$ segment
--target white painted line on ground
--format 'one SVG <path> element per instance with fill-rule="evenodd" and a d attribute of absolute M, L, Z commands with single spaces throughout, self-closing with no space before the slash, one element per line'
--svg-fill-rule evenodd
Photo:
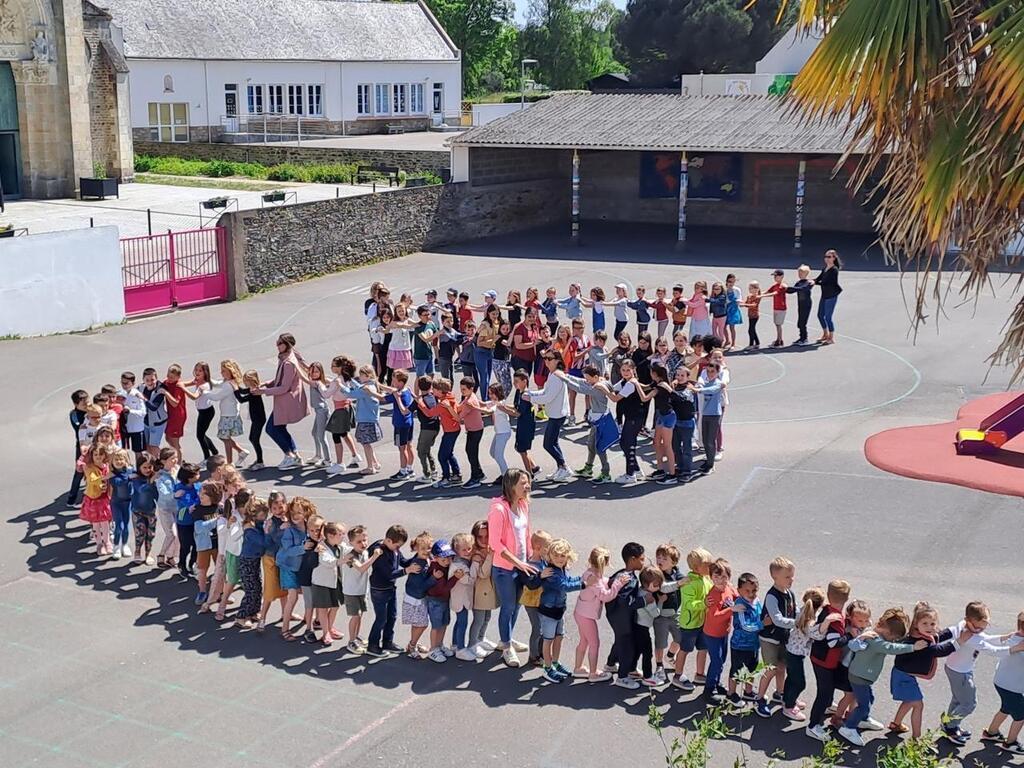
<path fill-rule="evenodd" d="M 383 715 L 370 723 L 358 732 L 317 760 L 310 764 L 309 768 L 324 768 L 332 763 L 335 758 L 376 730 L 420 698 L 419 696 L 413 694 L 396 705 Z"/>

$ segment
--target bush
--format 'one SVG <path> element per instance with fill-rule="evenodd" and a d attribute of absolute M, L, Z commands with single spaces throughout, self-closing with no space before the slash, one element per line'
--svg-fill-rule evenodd
<path fill-rule="evenodd" d="M 212 160 L 206 164 L 204 175 L 217 178 L 239 175 L 235 168 L 235 164 L 231 162 L 222 160 Z"/>
<path fill-rule="evenodd" d="M 354 165 L 334 164 L 330 165 L 320 165 L 304 166 L 308 173 L 308 180 L 312 182 L 330 184 L 349 183 L 356 169 Z"/>
<path fill-rule="evenodd" d="M 134 161 L 134 171 L 142 173 L 147 172 L 151 172 L 156 160 L 156 159 L 150 156 L 142 155 L 136 155 Z"/>
<path fill-rule="evenodd" d="M 267 179 L 277 181 L 306 181 L 308 178 L 308 168 L 291 163 L 282 163 L 269 168 L 267 174 Z"/>

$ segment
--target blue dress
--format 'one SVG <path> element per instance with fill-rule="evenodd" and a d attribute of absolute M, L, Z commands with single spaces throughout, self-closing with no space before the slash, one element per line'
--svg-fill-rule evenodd
<path fill-rule="evenodd" d="M 734 287 L 726 292 L 726 325 L 739 325 L 743 323 L 741 311 L 739 304 L 740 290 Z"/>

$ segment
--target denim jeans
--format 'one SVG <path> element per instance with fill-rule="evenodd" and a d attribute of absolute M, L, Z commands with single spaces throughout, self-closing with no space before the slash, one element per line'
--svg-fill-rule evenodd
<path fill-rule="evenodd" d="M 517 571 L 493 566 L 492 573 L 496 593 L 500 604 L 498 619 L 499 636 L 501 643 L 506 644 L 510 642 L 518 613 L 520 608 L 519 599 L 522 592 L 522 587 Z"/>
<path fill-rule="evenodd" d="M 708 651 L 708 665 L 706 677 L 705 691 L 711 694 L 719 685 L 727 654 L 728 637 L 715 637 L 704 634 L 703 637 Z"/>
<path fill-rule="evenodd" d="M 470 612 L 468 608 L 464 608 L 456 612 L 452 638 L 453 643 L 456 650 L 460 650 L 466 647 L 466 634 L 469 622 L 469 614 Z"/>
<path fill-rule="evenodd" d="M 130 504 L 130 500 L 112 500 L 111 505 L 113 524 L 113 543 L 115 547 L 128 544 L 131 519 Z"/>
<path fill-rule="evenodd" d="M 434 359 L 432 357 L 427 359 L 422 359 L 414 358 L 414 365 L 417 378 L 423 376 L 430 374 L 432 375 L 435 371 Z"/>
<path fill-rule="evenodd" d="M 474 350 L 474 362 L 481 400 L 485 398 L 490 381 L 493 361 L 493 350 L 477 347 Z"/>
<path fill-rule="evenodd" d="M 543 442 L 543 448 L 551 457 L 555 459 L 558 469 L 566 466 L 564 456 L 559 445 L 559 434 L 566 417 L 554 418 L 549 416 L 548 420 L 545 426 Z"/>
<path fill-rule="evenodd" d="M 818 313 L 818 319 L 823 330 L 830 333 L 834 332 L 833 316 L 838 297 L 834 297 L 827 299 L 821 299 L 819 302 Z"/>
<path fill-rule="evenodd" d="M 272 413 L 267 422 L 265 429 L 266 432 L 283 453 L 287 454 L 295 452 L 296 446 L 294 440 L 288 431 L 287 425 L 277 425 L 274 420 L 274 414 Z"/>
<path fill-rule="evenodd" d="M 692 470 L 692 440 L 695 428 L 695 419 L 677 422 L 673 430 L 673 449 L 676 465 L 676 475 L 684 477 L 690 474 Z"/>
<path fill-rule="evenodd" d="M 368 646 L 372 648 L 382 648 L 394 642 L 394 630 L 397 617 L 397 593 L 395 588 L 388 589 L 370 589 L 370 596 L 375 616 L 368 637 Z"/>
<path fill-rule="evenodd" d="M 458 430 L 453 432 L 445 432 L 442 434 L 438 456 L 444 479 L 450 479 L 452 475 L 460 475 L 461 471 L 458 462 L 454 455 L 454 448 L 460 433 Z"/>
<path fill-rule="evenodd" d="M 856 705 L 847 717 L 844 723 L 845 727 L 856 729 L 859 723 L 868 718 L 874 699 L 872 687 L 870 684 L 865 684 L 853 683 L 851 680 L 851 688 L 856 700 Z"/>

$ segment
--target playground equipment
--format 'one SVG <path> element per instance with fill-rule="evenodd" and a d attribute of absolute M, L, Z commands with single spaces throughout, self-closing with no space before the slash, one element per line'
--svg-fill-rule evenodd
<path fill-rule="evenodd" d="M 1024 431 L 1024 394 L 1021 394 L 1004 405 L 982 420 L 978 429 L 961 429 L 957 431 L 955 445 L 957 454 L 973 456 L 992 454 L 997 451 L 1007 442 Z"/>

